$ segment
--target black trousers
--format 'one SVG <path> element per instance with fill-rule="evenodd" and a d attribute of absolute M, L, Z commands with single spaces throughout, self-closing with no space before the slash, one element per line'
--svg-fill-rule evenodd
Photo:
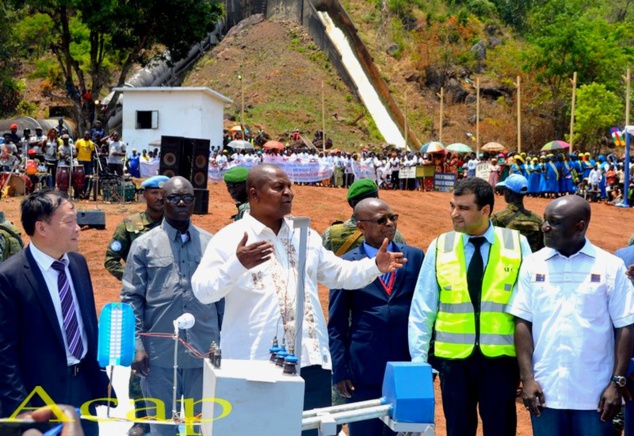
<path fill-rule="evenodd" d="M 444 414 L 446 419 L 447 436 L 475 436 L 478 424 L 477 415 L 478 407 L 483 425 L 483 436 L 512 436 L 516 435 L 517 420 L 515 402 L 516 392 L 519 382 L 519 370 L 517 361 L 515 357 L 486 358 L 477 347 L 471 356 L 465 359 L 455 360 L 436 358 L 440 376 L 440 381 Z"/>
<path fill-rule="evenodd" d="M 305 384 L 304 403 L 303 410 L 308 410 L 316 408 L 328 407 L 332 405 L 331 389 L 332 379 L 332 374 L 330 370 L 326 370 L 318 365 L 309 366 L 301 368 L 301 376 L 304 380 Z M 302 436 L 318 436 L 318 430 L 307 430 L 302 432 Z"/>

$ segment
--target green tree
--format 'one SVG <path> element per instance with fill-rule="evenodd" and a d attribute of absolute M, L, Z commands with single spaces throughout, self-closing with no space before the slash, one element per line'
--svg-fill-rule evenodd
<path fill-rule="evenodd" d="M 87 119 L 88 112 L 82 105 L 81 90 L 91 89 L 94 96 L 99 96 L 101 91 L 108 82 L 109 71 L 105 64 L 107 56 L 114 60 L 121 72 L 115 86 L 122 86 L 133 66 L 138 63 L 145 65 L 150 59 L 149 54 L 158 46 L 163 47 L 168 54 L 171 61 L 176 62 L 185 57 L 190 47 L 202 40 L 213 28 L 222 12 L 221 5 L 204 0 L 52 0 L 16 0 L 25 8 L 48 16 L 51 21 L 50 47 L 61 69 L 67 91 L 67 96 L 56 96 L 71 101 L 75 109 L 76 117 L 80 131 L 91 121 Z M 117 103 L 115 97 L 111 104 Z"/>
<path fill-rule="evenodd" d="M 578 83 L 585 84 L 594 82 L 603 83 L 608 90 L 614 91 L 622 87 L 621 77 L 624 66 L 630 64 L 634 58 L 632 47 L 634 35 L 625 23 L 609 23 L 600 15 L 605 12 L 601 7 L 590 7 L 584 0 L 552 0 L 535 9 L 530 21 L 531 31 L 529 39 L 534 46 L 526 53 L 524 69 L 535 74 L 538 82 L 546 86 L 541 99 L 549 109 L 555 133 L 559 136 L 565 132 L 567 123 L 568 102 L 571 90 L 571 80 L 574 72 L 578 72 Z"/>
<path fill-rule="evenodd" d="M 0 22 L 5 23 L 0 34 L 0 117 L 13 112 L 20 100 L 20 90 L 19 85 L 14 78 L 14 74 L 17 65 L 15 55 L 18 48 L 13 34 L 14 28 L 6 24 L 14 21 L 16 18 L 14 11 L 2 2 L 0 2 Z"/>
<path fill-rule="evenodd" d="M 624 106 L 620 97 L 607 89 L 605 85 L 596 83 L 580 86 L 577 92 L 577 101 L 575 109 L 575 143 L 578 140 L 587 147 L 593 144 L 597 144 L 600 139 L 607 134 L 610 127 L 617 125 L 623 116 L 623 110 Z"/>

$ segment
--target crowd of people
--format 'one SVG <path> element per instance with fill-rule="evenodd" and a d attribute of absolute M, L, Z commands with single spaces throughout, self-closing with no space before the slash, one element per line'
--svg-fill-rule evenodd
<path fill-rule="evenodd" d="M 536 435 L 612 435 L 613 419 L 628 395 L 627 366 L 634 348 L 634 265 L 634 252 L 618 252 L 619 258 L 592 244 L 586 237 L 592 207 L 575 189 L 575 178 L 584 179 L 584 165 L 589 167 L 590 190 L 601 192 L 601 180 L 590 173 L 620 164 L 609 156 L 594 163 L 585 153 L 582 159 L 562 153 L 543 157 L 546 172 L 561 174 L 564 190 L 533 191 L 534 157 L 515 154 L 460 161 L 458 156 L 442 156 L 442 173 L 455 169 L 457 181 L 449 201 L 453 231 L 439 234 L 426 250 L 406 244 L 407 236 L 398 232 L 399 214 L 380 198 L 381 188 L 400 188 L 400 178 L 388 169 L 388 177 L 343 181 L 352 215 L 347 221 L 334 223 L 321 235 L 310 229 L 307 245 L 303 330 L 296 331 L 295 307 L 299 259 L 299 235 L 291 218 L 294 195 L 290 178 L 279 166 L 261 162 L 248 169 L 234 164 L 223 176 L 237 210 L 233 223 L 213 235 L 191 223 L 196 198 L 191 182 L 182 177 L 153 176 L 143 182 L 146 211 L 131 215 L 118 226 L 105 250 L 104 267 L 121 282 L 120 299 L 134 309 L 137 337 L 129 391 L 134 399 L 153 398 L 170 408 L 173 394 L 194 400 L 190 419 L 201 414 L 203 360 L 212 342 L 220 345 L 224 359 L 269 360 L 272 343 L 290 346 L 301 336 L 301 375 L 305 382 L 304 409 L 330 406 L 332 389 L 347 403 L 379 397 L 387 361 L 429 362 L 438 372 L 448 436 L 476 435 L 479 410 L 484 436 L 516 434 L 516 400 L 518 384 Z M 17 229 L 0 221 L 0 239 L 9 249 L 0 266 L 0 416 L 46 404 L 41 397 L 29 395 L 39 387 L 57 403 L 78 407 L 90 399 L 90 413 L 108 397 L 108 380 L 97 361 L 97 321 L 91 279 L 86 259 L 78 251 L 79 229 L 73 202 L 57 190 L 40 189 L 27 196 L 21 203 L 21 225 L 31 241 L 25 248 L 10 239 Z M 179 348 L 177 384 L 173 378 L 173 345 L 163 337 L 172 335 L 172 322 L 186 312 L 195 315 L 196 325 L 179 333 L 188 346 Z M 350 436 L 394 435 L 379 419 L 349 424 Z M 256 152 L 217 152 L 210 158 L 218 165 L 262 157 Z M 552 197 L 542 218 L 523 207 L 527 194 Z M 149 429 L 135 423 L 129 434 L 173 435 L 174 427 L 150 423 Z M 330 288 L 329 316 L 326 322 L 318 294 L 318 282 Z M 135 404 L 135 411 L 163 419 L 159 407 Z M 503 158 L 505 170 L 478 178 L 482 166 L 498 166 Z M 507 208 L 493 214 L 496 190 L 503 193 Z M 84 434 L 98 435 L 97 423 L 82 419 Z M 322 159 L 353 159 L 335 151 Z M 376 154 L 363 152 L 358 159 L 380 159 Z M 398 151 L 387 159 L 401 162 Z M 87 131 L 82 141 L 92 141 Z"/>
<path fill-rule="evenodd" d="M 13 123 L 0 140 L 0 170 L 6 174 L 15 174 L 28 179 L 26 193 L 41 189 L 58 189 L 76 198 L 87 198 L 93 174 L 105 177 L 112 176 L 122 178 L 127 175 L 140 178 L 140 163 L 158 161 L 159 157 L 159 148 L 148 151 L 144 148 L 140 154 L 135 147 L 128 153 L 126 144 L 116 130 L 106 134 L 100 121 L 96 121 L 92 129 L 84 131 L 80 137 L 73 138 L 64 124 L 64 120 L 60 116 L 57 126 L 44 133 L 42 128 L 38 126 L 33 134 L 30 128 L 24 128 L 21 137 L 18 133 L 18 125 Z"/>
<path fill-rule="evenodd" d="M 212 235 L 190 223 L 195 199 L 191 183 L 182 177 L 157 176 L 144 181 L 146 210 L 123 220 L 106 249 L 105 267 L 122 282 L 121 297 L 136 313 L 138 338 L 131 382 L 139 398 L 156 398 L 169 405 L 173 394 L 172 346 L 160 337 L 171 330 L 171 322 L 185 312 L 195 313 L 196 325 L 182 337 L 192 348 L 179 354 L 178 394 L 196 400 L 202 397 L 202 359 L 211 341 L 221 344 L 224 358 L 268 360 L 272 341 L 293 345 L 296 335 L 302 335 L 302 375 L 306 383 L 305 408 L 325 407 L 331 403 L 331 385 L 348 403 L 378 397 L 387 360 L 429 362 L 440 373 L 442 400 L 449 435 L 476 434 L 478 407 L 486 435 L 515 435 L 516 421 L 515 401 L 518 382 L 522 382 L 522 400 L 531 414 L 535 434 L 606 435 L 612 431 L 612 420 L 626 394 L 625 376 L 633 345 L 634 293 L 624 261 L 591 244 L 586 237 L 591 212 L 589 204 L 577 195 L 564 195 L 552 200 L 540 225 L 542 244 L 533 247 L 526 236 L 509 224 L 524 210 L 521 198 L 528 193 L 529 181 L 517 172 L 495 186 L 504 191 L 511 219 L 502 211 L 492 216 L 495 189 L 481 177 L 459 180 L 450 200 L 453 231 L 438 236 L 426 251 L 407 245 L 397 230 L 399 215 L 379 197 L 380 187 L 368 178 L 354 182 L 347 191 L 353 223 L 334 223 L 321 238 L 314 230 L 309 232 L 304 331 L 295 332 L 294 310 L 299 240 L 291 221 L 293 185 L 281 168 L 265 163 L 248 171 L 238 167 L 227 173 L 227 187 L 239 210 L 234 223 Z M 96 317 L 90 277 L 83 255 L 76 253 L 78 232 L 73 204 L 54 190 L 31 193 L 22 203 L 22 225 L 32 242 L 0 264 L 0 338 L 4 347 L 0 367 L 8 375 L 0 381 L 1 415 L 9 416 L 36 386 L 40 386 L 57 402 L 78 406 L 89 398 L 105 398 L 106 381 L 96 362 Z M 350 424 L 350 435 L 392 434 L 380 420 Z M 318 281 L 331 288 L 328 323 L 323 315 L 317 291 Z M 31 354 L 44 349 L 49 359 L 45 370 Z M 153 435 L 174 433 L 167 425 L 150 425 Z M 82 420 L 86 434 L 97 434 L 96 426 Z M 37 322 L 23 314 L 38 307 Z M 577 383 L 586 374 L 594 374 L 592 383 Z M 144 434 L 147 429 L 135 425 L 130 434 Z M 61 378 L 46 376 L 54 365 Z M 33 396 L 27 404 L 38 407 L 42 402 Z M 569 369 L 563 373 L 553 370 L 563 365 Z M 37 338 L 39 347 L 25 346 Z"/>
<path fill-rule="evenodd" d="M 589 153 L 568 153 L 564 150 L 547 153 L 480 153 L 478 158 L 475 153 L 457 153 L 453 152 L 431 153 L 396 151 L 381 153 L 366 151 L 351 153 L 338 150 L 322 151 L 316 149 L 297 151 L 288 148 L 284 150 L 235 150 L 227 149 L 211 152 L 210 165 L 221 169 L 236 166 L 250 167 L 262 162 L 267 154 L 279 156 L 291 162 L 317 162 L 335 167 L 331 179 L 310 183 L 315 185 L 348 188 L 356 179 L 369 177 L 376 181 L 381 189 L 433 190 L 433 176 L 439 173 L 454 175 L 455 181 L 477 176 L 484 178 L 494 187 L 512 174 L 522 174 L 528 181 L 528 196 L 552 198 L 567 194 L 577 194 L 590 201 L 618 204 L 623 201 L 625 170 L 634 176 L 634 164 L 625 165 L 624 158 L 618 158 L 613 154 L 593 156 Z M 416 171 L 414 176 L 403 177 L 404 170 L 413 167 L 418 168 L 425 167 L 431 171 Z M 631 185 L 627 191 L 630 205 L 634 191 Z M 424 184 L 424 178 L 430 179 L 431 184 Z M 360 166 L 365 168 L 361 175 Z"/>

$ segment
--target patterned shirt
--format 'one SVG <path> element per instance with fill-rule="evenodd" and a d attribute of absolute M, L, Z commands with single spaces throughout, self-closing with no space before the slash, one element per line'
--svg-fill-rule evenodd
<path fill-rule="evenodd" d="M 287 345 L 295 338 L 295 322 L 294 315 L 296 296 L 299 237 L 299 230 L 293 228 L 293 220 L 285 219 L 277 235 L 270 229 L 247 213 L 242 219 L 227 226 L 218 232 L 209 244 L 200 266 L 192 279 L 192 287 L 197 298 L 204 303 L 217 301 L 224 297 L 226 304 L 222 335 L 223 357 L 231 359 L 267 360 L 270 356 L 269 349 L 275 337 L 280 343 L 285 336 Z M 302 335 L 302 366 L 319 365 L 326 369 L 331 369 L 326 322 L 319 300 L 318 281 L 331 288 L 359 289 L 374 281 L 380 272 L 373 258 L 355 262 L 345 261 L 323 248 L 321 239 L 317 233 L 310 229 L 307 243 L 304 312 Z M 270 241 L 274 247 L 274 256 L 268 261 L 251 269 L 246 269 L 237 258 L 236 249 L 245 232 L 249 235 L 247 245 L 260 241 Z"/>

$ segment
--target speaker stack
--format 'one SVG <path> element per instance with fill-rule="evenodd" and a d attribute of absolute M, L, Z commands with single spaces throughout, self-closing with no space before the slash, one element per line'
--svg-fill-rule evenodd
<path fill-rule="evenodd" d="M 199 139 L 169 136 L 161 136 L 161 150 L 159 174 L 171 177 L 179 175 L 189 180 L 193 186 L 196 199 L 195 204 L 194 213 L 199 214 L 208 214 L 209 192 L 207 188 L 209 159 L 210 153 L 210 141 L 206 139 Z"/>

